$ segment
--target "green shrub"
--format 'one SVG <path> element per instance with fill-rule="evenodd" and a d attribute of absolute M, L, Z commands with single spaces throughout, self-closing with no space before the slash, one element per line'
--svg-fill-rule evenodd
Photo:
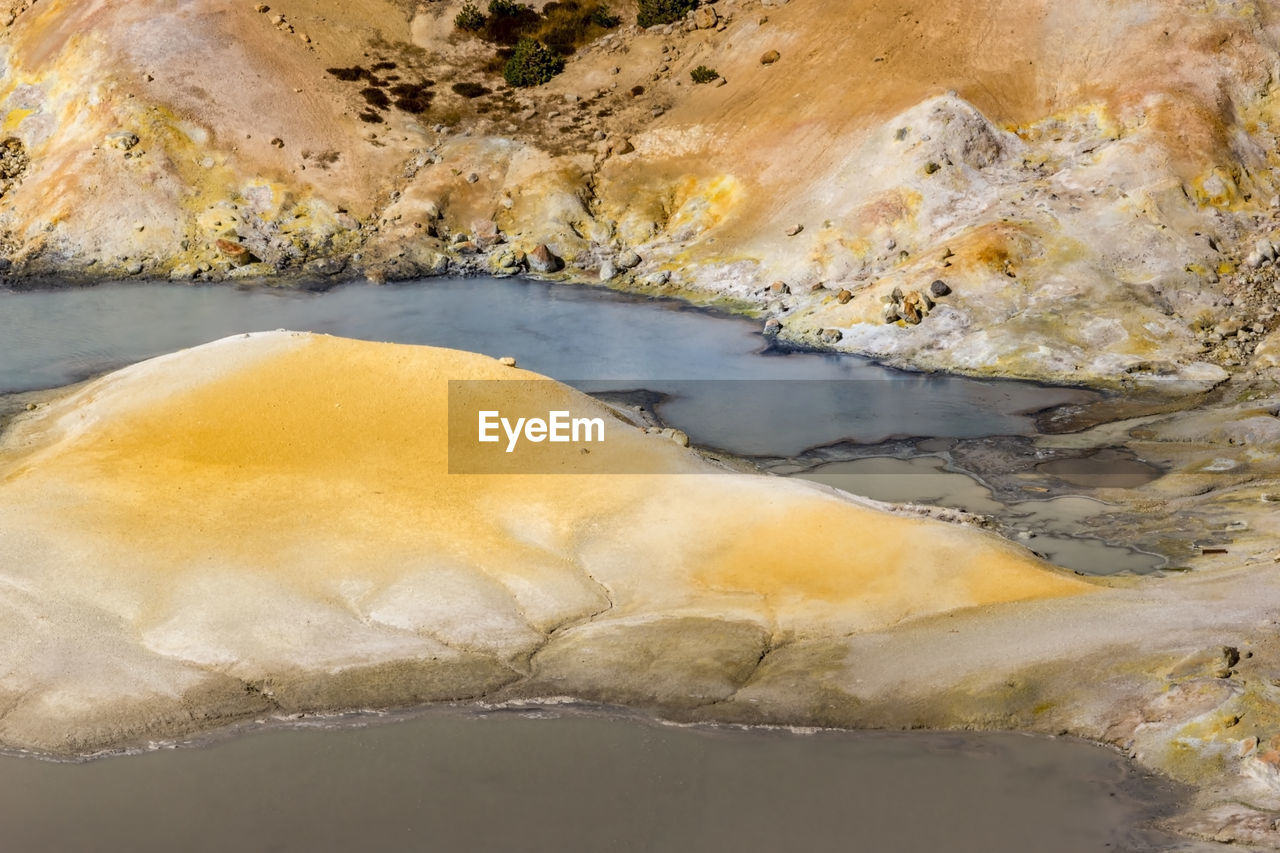
<path fill-rule="evenodd" d="M 717 71 L 704 65 L 701 65 L 691 71 L 691 78 L 694 84 L 703 84 L 708 83 L 720 77 Z"/>
<path fill-rule="evenodd" d="M 697 0 L 639 0 L 637 22 L 639 26 L 644 27 L 671 23 L 681 19 L 697 5 Z"/>
<path fill-rule="evenodd" d="M 482 36 L 485 40 L 498 44 L 513 45 L 521 38 L 533 33 L 540 23 L 541 17 L 537 11 L 528 5 L 507 0 L 490 0 L 488 7 L 489 14 L 486 20 Z"/>
<path fill-rule="evenodd" d="M 597 26 L 606 29 L 612 29 L 617 27 L 621 24 L 622 18 L 613 14 L 608 5 L 602 4 L 595 7 L 591 14 L 590 21 Z"/>
<path fill-rule="evenodd" d="M 504 78 L 509 85 L 516 87 L 527 87 L 539 85 L 548 81 L 564 69 L 564 60 L 534 39 L 526 37 L 518 41 L 513 52 L 504 69 Z"/>
<path fill-rule="evenodd" d="M 486 18 L 473 3 L 467 1 L 459 13 L 454 18 L 455 27 L 461 30 L 474 32 L 482 29 L 486 22 Z"/>

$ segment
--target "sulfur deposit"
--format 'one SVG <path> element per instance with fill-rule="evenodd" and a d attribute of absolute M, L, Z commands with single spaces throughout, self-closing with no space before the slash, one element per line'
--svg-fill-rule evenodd
<path fill-rule="evenodd" d="M 8 432 L 0 461 L 0 566 L 5 644 L 0 741 L 8 746 L 76 753 L 272 708 L 307 711 L 478 697 L 521 679 L 630 679 L 636 675 L 564 658 L 565 650 L 651 630 L 686 651 L 652 662 L 659 686 L 641 700 L 683 708 L 728 696 L 745 680 L 766 650 L 783 639 L 875 629 L 957 608 L 1084 593 L 1095 589 L 986 532 L 893 515 L 806 483 L 722 472 L 671 440 L 622 424 L 604 407 L 556 382 L 539 383 L 549 407 L 573 407 L 616 423 L 594 455 L 616 456 L 644 474 L 449 474 L 445 436 L 448 379 L 538 379 L 483 355 L 277 332 L 232 338 L 111 373 L 20 421 Z M 623 701 L 631 687 L 594 691 Z"/>

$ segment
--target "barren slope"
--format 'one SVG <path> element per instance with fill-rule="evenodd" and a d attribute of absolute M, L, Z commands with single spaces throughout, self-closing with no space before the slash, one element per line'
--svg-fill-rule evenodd
<path fill-rule="evenodd" d="M 356 276 L 396 278 L 453 268 L 520 272 L 526 251 L 543 242 L 569 262 L 568 276 L 596 281 L 604 267 L 614 285 L 728 301 L 777 319 L 779 334 L 803 343 L 862 351 L 918 366 L 1104 383 L 1129 373 L 1217 380 L 1223 367 L 1271 366 L 1276 358 L 1253 350 L 1277 326 L 1271 239 L 1276 224 L 1275 3 L 1154 1 L 1066 4 L 1035 0 L 929 3 L 720 0 L 714 27 L 635 28 L 631 7 L 618 8 L 627 23 L 576 52 L 563 75 L 534 90 L 510 90 L 486 66 L 493 49 L 453 29 L 456 3 L 280 2 L 261 14 L 248 2 L 181 4 L 39 1 L 19 13 L 3 35 L 4 78 L 0 100 L 7 151 L 0 221 L 11 276 Z M 726 83 L 694 86 L 688 72 L 698 64 L 716 68 Z M 471 100 L 452 91 L 453 82 L 479 83 L 492 91 Z M 410 86 L 409 100 L 366 92 Z M 932 298 L 928 285 L 939 278 L 952 292 Z"/>

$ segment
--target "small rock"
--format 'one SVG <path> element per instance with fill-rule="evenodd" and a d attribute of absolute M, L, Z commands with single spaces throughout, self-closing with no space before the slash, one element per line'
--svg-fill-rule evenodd
<path fill-rule="evenodd" d="M 804 230 L 804 226 L 801 224 L 797 224 L 788 229 L 786 233 L 788 237 L 797 235 Z"/>
<path fill-rule="evenodd" d="M 617 261 L 617 265 L 623 269 L 629 270 L 634 268 L 641 263 L 641 258 L 634 250 L 627 250 L 618 256 Z"/>
<path fill-rule="evenodd" d="M 775 281 L 769 286 L 768 291 L 773 294 L 790 294 L 791 291 L 788 285 L 782 281 Z"/>
<path fill-rule="evenodd" d="M 919 291 L 912 291 L 905 296 L 902 302 L 903 309 L 907 312 L 909 322 L 913 324 L 917 323 L 931 312 L 933 303 Z"/>
<path fill-rule="evenodd" d="M 119 150 L 128 151 L 138 145 L 140 140 L 138 136 L 133 132 L 121 130 L 110 133 L 105 137 L 105 142 L 108 146 Z"/>
<path fill-rule="evenodd" d="M 544 244 L 540 244 L 527 254 L 528 265 L 533 271 L 545 274 L 556 272 L 563 268 L 563 261 L 558 257 Z"/>
<path fill-rule="evenodd" d="M 841 289 L 836 297 L 840 304 L 846 304 L 852 300 L 853 296 L 852 292 L 846 289 Z"/>
<path fill-rule="evenodd" d="M 506 357 L 502 357 L 498 359 L 499 363 L 504 366 L 511 367 L 517 367 L 517 360 L 513 357 L 508 356 Z"/>
<path fill-rule="evenodd" d="M 466 179 L 468 183 L 473 184 L 477 183 L 480 179 L 478 173 L 473 172 L 468 174 Z"/>
<path fill-rule="evenodd" d="M 1214 672 L 1215 677 L 1223 679 L 1228 678 L 1233 674 L 1232 670 L 1240 662 L 1240 655 L 1237 648 L 1229 646 L 1223 646 L 1221 649 L 1221 657 L 1218 665 Z"/>
<path fill-rule="evenodd" d="M 199 271 L 197 265 L 187 263 L 177 265 L 170 271 L 169 278 L 175 281 L 190 280 L 196 277 Z"/>
<path fill-rule="evenodd" d="M 949 295 L 953 292 L 948 284 L 941 280 L 934 280 L 929 287 L 929 294 L 935 298 L 941 298 Z"/>
<path fill-rule="evenodd" d="M 842 334 L 841 330 L 828 328 L 821 331 L 820 336 L 823 343 L 830 344 L 839 343 L 842 339 Z"/>
<path fill-rule="evenodd" d="M 243 266 L 253 263 L 259 260 L 245 247 L 237 242 L 220 238 L 215 241 L 216 248 L 231 261 L 234 266 Z"/>
<path fill-rule="evenodd" d="M 125 269 L 128 275 L 139 275 L 143 270 L 143 264 L 139 261 L 133 261 L 128 264 Z"/>
<path fill-rule="evenodd" d="M 270 8 L 267 4 L 263 4 L 259 3 L 255 7 L 256 12 L 261 13 L 265 13 L 269 12 Z"/>
<path fill-rule="evenodd" d="M 617 266 L 611 261 L 607 260 L 601 264 L 599 272 L 599 280 L 603 282 L 616 278 L 619 273 Z"/>
<path fill-rule="evenodd" d="M 695 26 L 699 29 L 710 29 L 715 28 L 718 22 L 718 16 L 713 6 L 700 6 L 695 10 L 693 19 Z"/>
<path fill-rule="evenodd" d="M 895 287 L 892 291 L 890 295 L 892 302 L 897 303 L 901 303 L 904 298 L 904 293 L 900 287 Z"/>
<path fill-rule="evenodd" d="M 782 323 L 776 318 L 770 318 L 764 325 L 763 331 L 766 336 L 776 336 L 782 331 Z"/>
<path fill-rule="evenodd" d="M 824 282 L 817 282 L 811 286 L 810 291 L 815 293 L 821 291 L 826 290 L 826 286 Z"/>
<path fill-rule="evenodd" d="M 490 219 L 476 219 L 471 224 L 473 239 L 481 248 L 488 249 L 502 242 L 503 236 L 494 221 Z"/>
<path fill-rule="evenodd" d="M 284 143 L 282 139 L 278 137 L 273 137 L 270 141 L 270 145 L 277 148 L 284 148 Z"/>
<path fill-rule="evenodd" d="M 763 65 L 771 65 L 780 60 L 780 53 L 774 49 L 770 49 L 763 54 L 760 58 L 760 63 Z"/>

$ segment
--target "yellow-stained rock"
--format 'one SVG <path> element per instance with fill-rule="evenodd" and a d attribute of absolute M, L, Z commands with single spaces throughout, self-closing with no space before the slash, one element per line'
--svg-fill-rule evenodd
<path fill-rule="evenodd" d="M 627 426 L 581 393 L 485 356 L 447 350 L 379 344 L 293 333 L 239 336 L 145 362 L 99 379 L 14 423 L 0 448 L 0 587 L 2 654 L 9 665 L 0 682 L 15 708 L 0 721 L 0 742 L 63 749 L 87 739 L 112 742 L 213 682 L 268 685 L 257 692 L 295 708 L 314 695 L 334 706 L 475 696 L 520 675 L 533 655 L 586 631 L 605 638 L 660 619 L 716 636 L 726 662 L 717 675 L 683 653 L 655 664 L 675 684 L 699 684 L 719 695 L 770 635 L 832 635 L 877 628 L 956 608 L 1084 593 L 1094 588 L 988 533 L 897 515 L 805 482 L 725 473 L 676 443 Z M 593 464 L 641 474 L 450 474 L 447 437 L 449 379 L 513 380 L 512 390 L 533 388 L 547 406 L 609 418 L 608 440 L 592 449 Z M 399 697 L 380 674 L 366 696 L 358 672 L 382 673 L 390 665 L 414 686 Z M 76 638 L 42 646 L 17 626 L 45 618 L 52 636 Z"/>

